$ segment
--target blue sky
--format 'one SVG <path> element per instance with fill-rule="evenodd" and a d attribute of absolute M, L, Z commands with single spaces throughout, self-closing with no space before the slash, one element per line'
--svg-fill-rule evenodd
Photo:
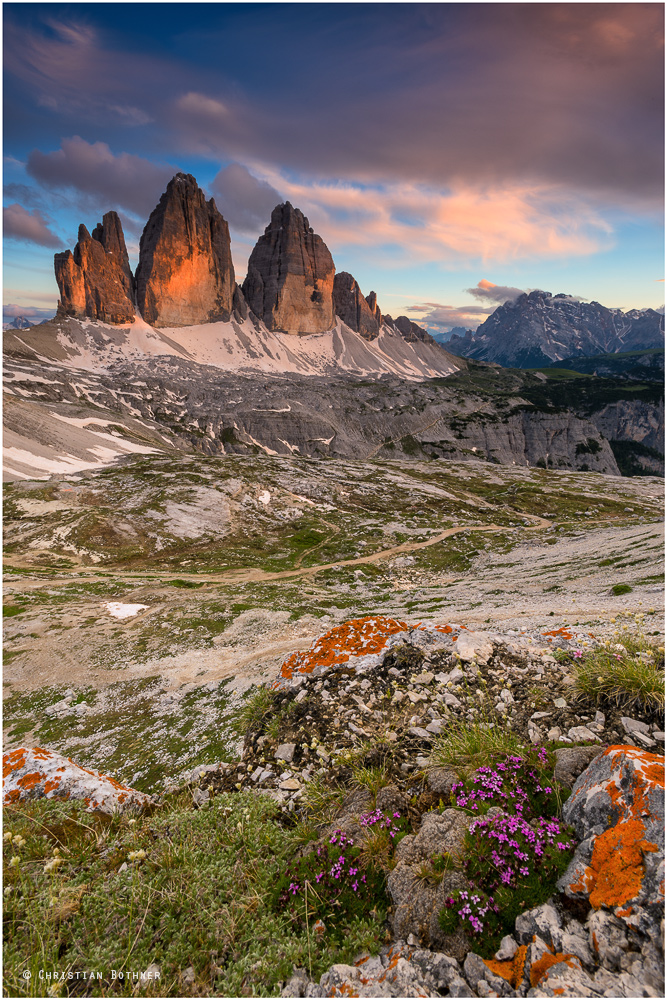
<path fill-rule="evenodd" d="M 303 210 L 331 250 L 338 270 L 350 270 L 366 293 L 374 288 L 383 312 L 421 317 L 432 330 L 480 323 L 504 295 L 537 287 L 627 309 L 664 303 L 662 211 L 663 151 L 663 4 L 4 4 L 5 71 L 5 315 L 51 316 L 58 300 L 51 255 L 74 245 L 79 222 L 91 229 L 111 207 L 120 213 L 134 262 L 143 225 L 175 170 L 192 172 L 229 221 L 238 279 L 275 203 L 288 199 Z"/>

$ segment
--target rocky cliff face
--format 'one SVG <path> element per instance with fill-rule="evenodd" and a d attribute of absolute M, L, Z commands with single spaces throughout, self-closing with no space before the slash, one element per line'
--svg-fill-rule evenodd
<path fill-rule="evenodd" d="M 271 331 L 283 331 L 291 334 L 324 332 L 334 325 L 333 289 L 335 268 L 330 252 L 321 238 L 313 232 L 306 217 L 288 202 L 275 207 L 269 225 L 255 246 L 249 259 L 247 276 L 242 286 L 244 295 L 249 307 L 266 325 Z"/>
<path fill-rule="evenodd" d="M 372 290 L 366 298 L 366 301 L 378 324 L 378 326 L 382 326 L 383 319 L 379 305 L 377 303 L 377 294 Z"/>
<path fill-rule="evenodd" d="M 145 321 L 157 327 L 181 327 L 229 319 L 233 306 L 235 279 L 230 246 L 229 228 L 212 199 L 207 202 L 193 175 L 179 173 L 170 182 L 148 221 L 141 238 L 139 264 L 136 277 L 137 305 Z"/>
<path fill-rule="evenodd" d="M 500 307 L 481 325 L 473 336 L 452 336 L 448 343 L 448 349 L 456 354 L 509 367 L 541 367 L 568 357 L 664 347 L 664 317 L 653 310 L 634 310 L 627 313 L 607 308 L 596 302 L 585 303 L 563 294 L 553 296 L 548 292 L 536 290 Z"/>
<path fill-rule="evenodd" d="M 97 225 L 91 236 L 84 225 L 79 226 L 78 241 L 73 253 L 69 250 L 54 256 L 55 277 L 60 291 L 59 313 L 79 318 L 89 318 L 113 324 L 121 324 L 132 322 L 135 315 L 134 300 L 134 283 L 127 252 L 121 223 L 117 213 L 112 211 L 105 214 L 102 223 Z"/>
<path fill-rule="evenodd" d="M 374 340 L 379 334 L 381 324 L 378 319 L 379 308 L 375 302 L 373 309 L 362 294 L 358 284 L 351 274 L 347 272 L 340 272 L 335 275 L 333 289 L 333 296 L 335 312 L 349 328 L 359 333 L 362 338 L 368 341 Z"/>

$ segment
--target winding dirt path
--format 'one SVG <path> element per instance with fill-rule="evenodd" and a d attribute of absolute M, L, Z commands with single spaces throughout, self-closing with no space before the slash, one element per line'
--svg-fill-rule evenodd
<path fill-rule="evenodd" d="M 117 578 L 134 579 L 145 579 L 147 575 L 156 579 L 185 579 L 204 583 L 223 583 L 236 584 L 254 582 L 266 582 L 303 576 L 313 576 L 322 571 L 336 568 L 376 563 L 400 554 L 409 553 L 435 545 L 447 538 L 462 532 L 499 532 L 513 530 L 510 526 L 488 525 L 462 525 L 449 528 L 423 542 L 407 542 L 367 555 L 312 566 L 274 572 L 268 572 L 258 568 L 231 570 L 219 574 L 185 573 L 178 571 L 160 571 L 152 569 L 141 571 L 126 571 L 109 569 L 109 574 Z M 64 577 L 39 580 L 21 581 L 21 590 L 28 590 L 67 585 L 74 579 L 77 583 L 100 582 L 100 576 L 77 576 L 77 569 L 60 570 Z M 530 526 L 524 526 L 525 531 L 534 531 L 551 527 L 554 522 L 535 515 L 523 514 L 524 520 L 529 519 L 536 523 Z"/>

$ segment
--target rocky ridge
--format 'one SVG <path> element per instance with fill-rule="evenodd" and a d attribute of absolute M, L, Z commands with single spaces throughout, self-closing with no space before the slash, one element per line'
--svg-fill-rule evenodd
<path fill-rule="evenodd" d="M 270 223 L 252 251 L 248 264 L 248 271 L 242 287 L 243 294 L 251 310 L 272 332 L 277 330 L 292 334 L 309 333 L 320 333 L 331 329 L 334 324 L 333 290 L 335 269 L 332 257 L 322 238 L 314 232 L 307 218 L 287 201 L 273 209 Z"/>
<path fill-rule="evenodd" d="M 121 223 L 117 213 L 112 211 L 105 214 L 102 223 L 95 226 L 92 237 L 84 225 L 79 226 L 78 241 L 74 250 L 56 254 L 54 258 L 55 275 L 60 292 L 59 314 L 79 318 L 89 318 L 115 324 L 132 322 L 135 316 L 134 299 L 134 281 L 130 267 Z"/>
<path fill-rule="evenodd" d="M 531 368 L 540 367 L 565 358 L 664 347 L 664 316 L 652 309 L 634 310 L 624 313 L 620 310 L 609 309 L 596 302 L 586 303 L 561 293 L 553 296 L 549 292 L 535 290 L 497 308 L 472 336 L 451 336 L 446 346 L 452 353 L 509 367 Z"/>
<path fill-rule="evenodd" d="M 358 284 L 351 274 L 347 272 L 338 272 L 334 277 L 333 296 L 335 314 L 342 319 L 347 326 L 360 334 L 364 339 L 369 341 L 373 340 L 379 335 L 382 319 L 375 298 L 375 293 L 371 292 L 368 298 L 364 298 Z M 372 308 L 368 300 L 373 302 Z"/>

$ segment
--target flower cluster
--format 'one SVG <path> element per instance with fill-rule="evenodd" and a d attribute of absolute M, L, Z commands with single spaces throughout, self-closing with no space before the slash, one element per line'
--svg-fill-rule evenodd
<path fill-rule="evenodd" d="M 458 890 L 455 894 L 445 899 L 445 907 L 449 910 L 453 910 L 464 925 L 470 925 L 469 930 L 470 934 L 481 934 L 485 927 L 484 919 L 490 913 L 496 914 L 500 911 L 493 898 L 482 892 Z"/>
<path fill-rule="evenodd" d="M 288 867 L 279 882 L 274 895 L 274 904 L 278 910 L 287 910 L 295 922 L 303 923 L 314 918 L 324 920 L 329 928 L 356 916 L 360 916 L 378 904 L 387 905 L 382 873 L 372 865 L 361 866 L 360 851 L 353 838 L 338 828 L 326 842 Z"/>
<path fill-rule="evenodd" d="M 543 775 L 548 766 L 547 751 L 542 747 L 538 752 L 532 751 L 526 757 L 509 756 L 493 767 L 479 767 L 471 781 L 456 783 L 452 789 L 452 796 L 456 807 L 469 809 L 474 812 L 486 812 L 490 806 L 500 806 L 505 812 L 529 818 L 539 814 L 554 815 L 559 804 L 555 789 Z"/>
<path fill-rule="evenodd" d="M 463 866 L 476 885 L 481 883 L 489 893 L 500 886 L 517 887 L 539 870 L 545 882 L 563 869 L 562 858 L 569 860 L 569 853 L 576 845 L 558 819 L 540 817 L 531 824 L 520 816 L 501 814 L 489 820 L 479 818 L 471 824 L 469 835 L 474 851 L 469 854 Z"/>
<path fill-rule="evenodd" d="M 400 813 L 394 812 L 391 817 L 385 815 L 380 809 L 376 809 L 372 812 L 364 813 L 359 816 L 359 825 L 367 828 L 376 826 L 379 829 L 384 829 L 388 831 L 389 835 L 392 839 L 399 833 L 399 829 L 394 820 L 400 819 Z"/>

